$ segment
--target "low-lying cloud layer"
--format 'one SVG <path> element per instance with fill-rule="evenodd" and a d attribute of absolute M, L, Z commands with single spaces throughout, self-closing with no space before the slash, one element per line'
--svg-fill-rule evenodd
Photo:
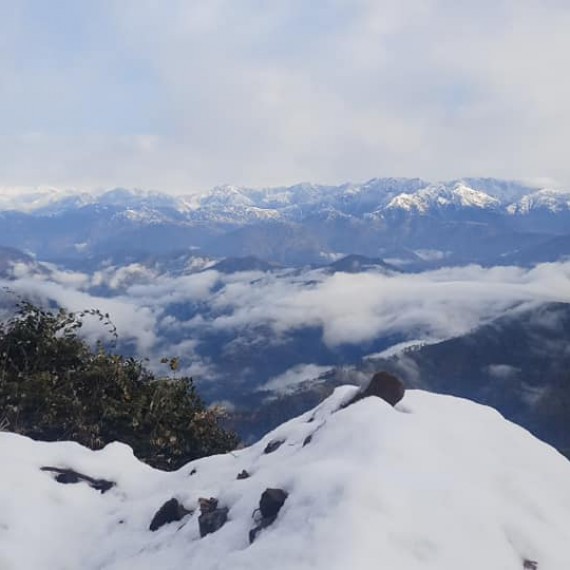
<path fill-rule="evenodd" d="M 177 277 L 155 274 L 140 265 L 134 273 L 123 268 L 106 270 L 106 274 L 84 275 L 57 271 L 49 278 L 42 274 L 23 276 L 1 284 L 32 300 L 49 299 L 74 311 L 89 308 L 97 308 L 110 314 L 122 339 L 136 344 L 139 355 L 155 357 L 165 353 L 183 358 L 188 370 L 196 374 L 215 376 L 230 339 L 253 338 L 260 344 L 284 342 L 289 336 L 307 328 L 320 330 L 323 344 L 328 348 L 364 344 L 377 338 L 393 335 L 428 342 L 461 334 L 510 310 L 519 310 L 533 304 L 554 301 L 570 302 L 570 263 L 542 264 L 532 269 L 513 267 L 484 268 L 477 266 L 443 269 L 417 274 L 400 274 L 388 275 L 372 272 L 357 274 L 336 273 L 332 275 L 320 270 L 297 272 L 288 270 L 272 273 L 249 272 L 226 275 L 213 270 Z M 207 359 L 200 358 L 196 349 L 207 335 L 226 335 L 218 353 Z M 293 359 L 290 363 L 291 374 L 278 379 L 278 383 L 295 382 L 296 366 L 310 363 Z M 93 325 L 86 330 L 91 339 L 105 332 Z M 118 274 L 130 276 L 125 282 L 117 278 Z M 259 378 L 260 385 L 271 378 Z M 255 339 L 257 333 L 265 337 Z"/>

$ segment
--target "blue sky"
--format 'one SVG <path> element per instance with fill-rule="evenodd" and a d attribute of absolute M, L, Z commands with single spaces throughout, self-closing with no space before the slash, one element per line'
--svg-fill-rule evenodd
<path fill-rule="evenodd" d="M 570 165 L 565 153 L 570 127 L 570 78 L 570 3 L 554 0 L 454 0 L 273 0 L 0 0 L 0 187 L 51 185 L 85 190 L 115 186 L 138 187 L 180 193 L 201 191 L 217 184 L 274 185 L 306 181 L 333 183 L 382 176 L 420 176 L 432 179 L 482 175 L 515 178 L 550 178 L 569 185 Z"/>

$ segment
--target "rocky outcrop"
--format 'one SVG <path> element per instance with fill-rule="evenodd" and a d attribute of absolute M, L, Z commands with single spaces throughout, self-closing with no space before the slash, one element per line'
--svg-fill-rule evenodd
<path fill-rule="evenodd" d="M 346 404 L 342 407 L 346 407 L 356 402 L 368 397 L 374 396 L 382 399 L 391 405 L 394 406 L 402 399 L 405 393 L 405 386 L 401 380 L 388 372 L 383 371 L 375 374 L 368 385 L 364 389 L 360 391 Z"/>

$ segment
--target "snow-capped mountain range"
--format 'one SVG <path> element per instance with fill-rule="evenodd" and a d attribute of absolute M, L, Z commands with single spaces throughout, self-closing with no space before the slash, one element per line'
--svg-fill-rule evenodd
<path fill-rule="evenodd" d="M 550 240 L 570 234 L 570 190 L 538 187 L 518 182 L 472 178 L 434 183 L 416 179 L 376 178 L 363 183 L 332 186 L 305 183 L 292 186 L 256 189 L 226 185 L 218 187 L 203 195 L 177 196 L 139 190 L 116 189 L 92 194 L 48 188 L 27 191 L 20 189 L 0 189 L 0 245 L 14 247 L 51 259 L 93 256 L 135 249 L 142 252 L 161 253 L 191 248 L 214 257 L 257 256 L 267 261 L 293 265 L 328 262 L 348 254 L 382 257 L 410 267 L 424 267 L 427 257 L 441 264 L 482 263 L 509 263 L 511 258 L 525 262 L 548 261 L 570 253 L 550 244 Z M 540 250 L 529 258 L 525 249 Z"/>
<path fill-rule="evenodd" d="M 448 207 L 489 209 L 500 210 L 510 214 L 526 214 L 535 209 L 542 209 L 554 212 L 570 209 L 570 189 L 545 188 L 519 182 L 480 178 L 471 178 L 433 183 L 418 179 L 388 178 L 376 178 L 360 184 L 350 183 L 334 186 L 303 183 L 288 187 L 275 187 L 258 189 L 228 185 L 219 186 L 202 195 L 174 196 L 158 192 L 120 188 L 92 193 L 48 187 L 30 188 L 0 188 L 0 211 L 16 211 L 46 215 L 60 213 L 66 210 L 96 205 L 120 207 L 126 209 L 173 210 L 192 218 L 239 222 L 254 219 L 299 219 L 322 210 L 332 209 L 348 215 L 378 214 L 386 210 L 400 210 L 424 213 Z"/>

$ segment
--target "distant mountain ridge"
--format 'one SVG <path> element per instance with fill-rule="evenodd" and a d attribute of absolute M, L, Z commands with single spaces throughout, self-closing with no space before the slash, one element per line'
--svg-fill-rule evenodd
<path fill-rule="evenodd" d="M 570 209 L 570 189 L 547 188 L 520 182 L 486 178 L 467 178 L 435 183 L 415 178 L 375 178 L 362 183 L 347 183 L 335 186 L 305 183 L 282 187 L 252 188 L 229 185 L 218 186 L 203 195 L 175 196 L 159 192 L 120 188 L 92 194 L 80 191 L 45 188 L 30 190 L 0 189 L 0 211 L 20 211 L 45 216 L 71 209 L 97 205 L 139 209 L 174 210 L 187 215 L 189 219 L 207 219 L 210 215 L 220 219 L 238 221 L 248 218 L 273 219 L 277 218 L 299 220 L 316 208 L 320 210 L 333 209 L 348 215 L 359 217 L 368 214 L 376 214 L 386 209 L 414 210 L 425 213 L 431 209 L 450 207 L 469 207 L 499 209 L 511 214 L 527 213 L 535 209 L 558 211 Z"/>
<path fill-rule="evenodd" d="M 522 259 L 521 263 L 533 263 L 532 251 L 554 238 L 570 234 L 570 190 L 539 187 L 523 183 L 486 178 L 472 178 L 434 183 L 419 179 L 375 178 L 363 183 L 332 186 L 305 183 L 284 187 L 254 189 L 228 185 L 217 187 L 202 196 L 173 196 L 161 193 L 119 188 L 96 194 L 48 189 L 26 192 L 0 191 L 0 244 L 32 252 L 47 259 L 80 258 L 110 254 L 135 247 L 143 253 L 163 253 L 192 248 L 201 254 L 219 257 L 258 257 L 268 262 L 295 265 L 329 262 L 344 255 L 355 254 L 411 265 L 412 269 L 467 263 L 498 264 L 503 258 Z M 565 245 L 559 256 L 570 254 Z M 417 250 L 428 251 L 429 263 L 426 256 Z"/>

